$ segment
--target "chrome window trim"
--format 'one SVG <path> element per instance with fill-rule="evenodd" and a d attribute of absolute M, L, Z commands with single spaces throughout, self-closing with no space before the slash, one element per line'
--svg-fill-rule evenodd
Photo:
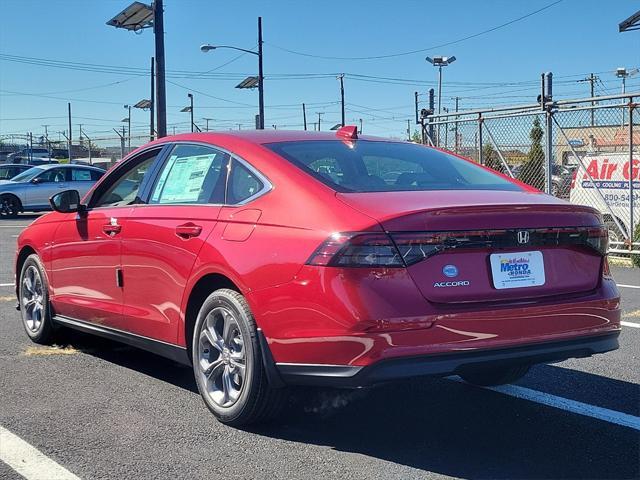
<path fill-rule="evenodd" d="M 231 204 L 226 202 L 228 184 L 231 173 L 230 163 L 226 166 L 228 170 L 225 185 L 225 201 L 223 204 L 201 203 L 194 203 L 152 204 L 148 203 L 135 205 L 131 205 L 136 207 L 143 206 L 216 206 L 229 207 L 242 206 L 266 194 L 275 188 L 266 176 L 259 171 L 251 164 L 246 160 L 235 153 L 227 149 L 211 143 L 194 141 L 176 141 L 166 143 L 174 146 L 183 145 L 191 145 L 202 146 L 216 149 L 228 155 L 230 159 L 238 161 L 262 182 L 263 188 L 250 197 L 240 202 Z M 170 155 L 173 149 L 166 154 Z"/>

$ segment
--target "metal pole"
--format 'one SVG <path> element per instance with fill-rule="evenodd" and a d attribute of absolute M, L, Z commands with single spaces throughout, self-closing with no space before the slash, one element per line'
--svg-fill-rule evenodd
<path fill-rule="evenodd" d="M 155 102 L 155 86 L 154 61 L 154 57 L 151 57 L 150 94 L 150 141 L 153 141 L 155 137 L 154 117 L 155 109 L 154 110 Z"/>
<path fill-rule="evenodd" d="M 435 94 L 434 89 L 433 88 L 429 90 L 429 110 L 433 113 L 435 98 L 434 99 Z M 432 119 L 430 115 L 429 121 L 430 125 L 429 126 L 429 130 L 428 134 L 431 139 L 432 143 L 433 142 L 434 136 L 434 127 L 431 123 Z"/>
<path fill-rule="evenodd" d="M 127 146 L 128 148 L 128 152 L 126 153 L 131 153 L 131 105 L 128 105 L 128 142 Z"/>
<path fill-rule="evenodd" d="M 317 113 L 318 115 L 318 131 L 321 131 L 321 115 L 323 115 L 319 112 Z"/>
<path fill-rule="evenodd" d="M 630 211 L 629 216 L 630 220 L 629 229 L 629 249 L 633 251 L 633 242 L 635 238 L 634 207 L 635 200 L 634 197 L 634 181 L 635 179 L 633 174 L 634 170 L 633 149 L 633 115 L 634 105 L 632 102 L 632 97 L 629 100 L 629 124 L 628 133 L 629 141 L 628 139 L 629 153 L 629 205 Z M 637 177 L 640 181 L 640 164 L 639 162 L 637 171 L 638 173 Z"/>
<path fill-rule="evenodd" d="M 305 103 L 302 103 L 303 119 L 304 129 L 306 132 L 307 128 L 307 122 L 306 111 L 306 107 Z"/>
<path fill-rule="evenodd" d="M 29 153 L 30 163 L 32 163 L 33 159 L 33 137 L 32 132 L 29 132 Z"/>
<path fill-rule="evenodd" d="M 478 160 L 480 165 L 484 165 L 483 139 L 483 120 L 481 112 L 478 116 Z"/>
<path fill-rule="evenodd" d="M 363 120 L 361 117 L 359 120 L 360 126 L 360 130 L 359 134 L 361 135 L 362 134 L 363 126 Z"/>
<path fill-rule="evenodd" d="M 69 161 L 71 164 L 72 154 L 72 129 L 71 124 L 72 126 L 71 119 L 71 104 L 69 101 L 68 106 L 68 126 L 69 130 L 68 143 L 68 149 Z"/>
<path fill-rule="evenodd" d="M 345 127 L 345 105 L 344 88 L 344 84 L 343 80 L 344 78 L 344 74 L 342 74 L 338 77 L 340 81 L 341 104 L 341 126 Z"/>
<path fill-rule="evenodd" d="M 188 96 L 190 100 L 190 115 L 191 131 L 193 134 L 194 130 L 194 101 L 193 94 L 189 93 Z"/>
<path fill-rule="evenodd" d="M 414 92 L 415 106 L 415 123 L 418 124 L 419 122 L 418 103 L 418 91 Z"/>
<path fill-rule="evenodd" d="M 591 73 L 589 78 L 590 84 L 590 92 L 592 99 L 595 95 L 595 89 L 594 85 L 595 83 L 595 78 L 596 78 L 593 73 Z M 595 126 L 595 110 L 591 110 L 591 126 Z M 591 101 L 592 106 L 595 106 L 595 101 Z"/>
<path fill-rule="evenodd" d="M 163 21 L 163 0 L 154 0 L 153 6 L 154 14 L 155 57 L 156 69 L 156 90 L 157 126 L 158 138 L 165 137 L 167 133 L 166 116 L 166 95 L 165 72 L 164 32 Z"/>
<path fill-rule="evenodd" d="M 122 158 L 126 157 L 125 156 L 125 128 L 123 124 L 122 128 L 121 147 Z"/>
<path fill-rule="evenodd" d="M 439 70 L 438 91 L 438 114 L 442 113 L 441 112 L 441 106 L 442 86 L 442 65 L 438 66 Z"/>
<path fill-rule="evenodd" d="M 625 74 L 622 75 L 622 94 L 623 96 L 626 92 L 626 77 L 627 75 L 625 70 Z M 624 127 L 625 121 L 625 110 L 626 109 L 622 108 L 622 121 L 621 126 Z"/>
<path fill-rule="evenodd" d="M 259 129 L 264 129 L 265 120 L 264 117 L 264 91 L 263 60 L 263 51 L 262 28 L 262 17 L 258 17 L 258 55 L 259 67 L 258 78 L 259 100 L 259 112 L 260 118 L 259 125 Z"/>
<path fill-rule="evenodd" d="M 553 93 L 553 74 L 549 71 L 546 75 L 546 112 L 545 116 L 546 124 L 546 161 L 545 184 L 545 192 L 550 195 L 553 193 L 553 182 L 552 184 L 554 162 L 553 161 L 553 123 L 552 119 L 553 115 L 552 105 L 547 103 L 552 101 Z"/>
<path fill-rule="evenodd" d="M 410 141 L 412 140 L 411 133 L 411 120 L 409 119 L 407 119 L 407 137 L 408 141 Z"/>
<path fill-rule="evenodd" d="M 455 126 L 455 153 L 458 153 L 459 147 L 458 125 L 456 121 Z M 459 110 L 459 97 L 455 96 L 455 108 L 456 114 Z"/>

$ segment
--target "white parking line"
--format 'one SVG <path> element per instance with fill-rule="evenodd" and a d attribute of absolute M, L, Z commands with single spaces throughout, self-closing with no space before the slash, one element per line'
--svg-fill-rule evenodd
<path fill-rule="evenodd" d="M 632 415 L 576 401 L 531 389 L 515 385 L 506 385 L 494 387 L 478 387 L 496 392 L 563 410 L 585 416 L 587 416 L 640 431 L 640 418 Z M 459 382 L 464 381 L 456 377 L 447 377 L 451 380 Z"/>
<path fill-rule="evenodd" d="M 1 282 L 0 287 L 13 287 L 14 285 L 14 283 L 2 283 Z"/>
<path fill-rule="evenodd" d="M 72 473 L 14 434 L 0 426 L 0 460 L 5 463 L 18 473 L 28 480 L 80 480 L 77 476 Z"/>
<path fill-rule="evenodd" d="M 640 324 L 631 322 L 623 321 L 621 321 L 621 325 L 624 326 L 635 328 L 640 328 Z"/>
<path fill-rule="evenodd" d="M 628 288 L 635 289 L 640 289 L 640 286 L 632 285 L 621 284 L 617 284 L 618 287 Z"/>

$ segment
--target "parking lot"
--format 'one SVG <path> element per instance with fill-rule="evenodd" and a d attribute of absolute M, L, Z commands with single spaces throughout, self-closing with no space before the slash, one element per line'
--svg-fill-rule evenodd
<path fill-rule="evenodd" d="M 12 265 L 16 237 L 33 218 L 28 216 L 0 222 L 0 427 L 16 435 L 79 478 L 441 478 L 640 478 L 640 275 L 637 270 L 612 266 L 623 300 L 623 329 L 620 350 L 596 357 L 536 367 L 517 386 L 486 389 L 469 386 L 453 379 L 428 379 L 381 386 L 366 392 L 298 390 L 280 423 L 243 430 L 223 426 L 205 409 L 189 369 L 162 358 L 117 344 L 74 333 L 69 334 L 66 348 L 50 349 L 30 344 L 14 308 Z M 0 462 L 0 478 L 21 478 L 9 465 Z"/>

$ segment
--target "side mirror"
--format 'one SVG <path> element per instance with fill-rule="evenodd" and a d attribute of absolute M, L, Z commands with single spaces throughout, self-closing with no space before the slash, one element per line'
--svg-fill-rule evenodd
<path fill-rule="evenodd" d="M 36 178 L 31 179 L 30 182 L 30 183 L 34 184 L 38 184 L 42 182 L 41 179 L 36 177 Z"/>
<path fill-rule="evenodd" d="M 66 190 L 53 195 L 49 200 L 50 204 L 53 210 L 60 213 L 71 213 L 76 212 L 81 213 L 86 210 L 86 206 L 80 203 L 80 196 L 78 190 Z"/>

